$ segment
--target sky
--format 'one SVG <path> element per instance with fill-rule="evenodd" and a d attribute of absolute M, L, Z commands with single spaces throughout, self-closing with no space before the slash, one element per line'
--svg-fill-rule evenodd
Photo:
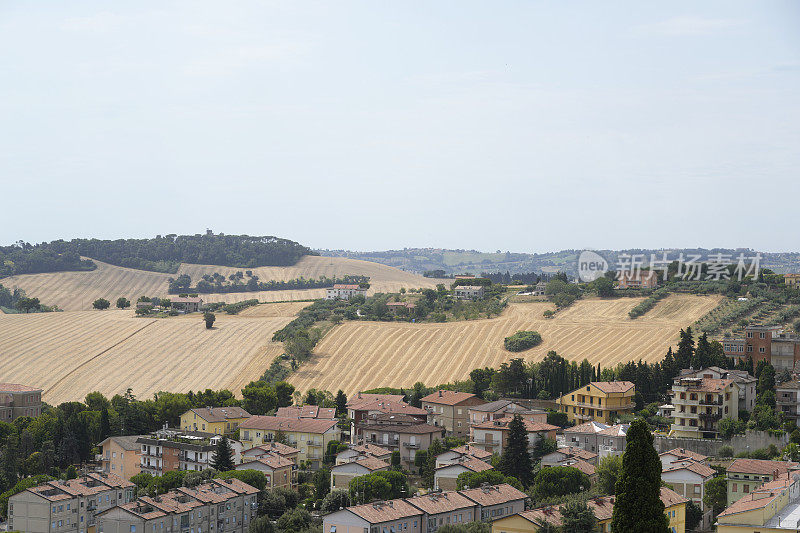
<path fill-rule="evenodd" d="M 3 0 L 0 7 L 0 245 L 79 237 L 113 238 L 215 232 L 286 237 L 315 248 L 365 250 L 431 247 L 540 252 L 573 248 L 748 247 L 764 251 L 800 251 L 800 3 L 793 1 L 624 2 L 446 1 L 127 2 Z"/>

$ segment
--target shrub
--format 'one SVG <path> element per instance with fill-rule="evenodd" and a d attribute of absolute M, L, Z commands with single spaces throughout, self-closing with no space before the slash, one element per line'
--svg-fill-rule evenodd
<path fill-rule="evenodd" d="M 539 333 L 534 331 L 519 331 L 511 336 L 504 339 L 504 346 L 507 351 L 518 352 L 529 349 L 538 345 L 543 341 Z"/>
<path fill-rule="evenodd" d="M 719 457 L 726 458 L 728 458 L 733 457 L 734 453 L 733 447 L 726 445 L 720 448 L 718 452 Z"/>

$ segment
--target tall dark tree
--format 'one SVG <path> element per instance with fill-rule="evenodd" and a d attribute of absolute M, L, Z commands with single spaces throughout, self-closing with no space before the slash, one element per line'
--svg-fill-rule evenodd
<path fill-rule="evenodd" d="M 234 466 L 233 459 L 233 451 L 227 436 L 223 436 L 219 441 L 214 452 L 214 458 L 211 464 L 212 467 L 219 471 L 223 472 L 233 470 Z"/>
<path fill-rule="evenodd" d="M 528 437 L 523 420 L 519 415 L 515 415 L 509 425 L 509 432 L 507 444 L 503 452 L 498 465 L 498 470 L 507 476 L 511 476 L 516 478 L 525 486 L 529 486 L 533 478 L 532 461 L 528 449 Z"/>
<path fill-rule="evenodd" d="M 335 398 L 336 408 L 336 412 L 337 416 L 347 415 L 347 397 L 343 391 L 340 388 L 337 393 Z"/>
<path fill-rule="evenodd" d="M 111 430 L 108 409 L 105 407 L 103 407 L 101 413 L 99 429 L 99 437 L 100 441 L 104 440 L 111 435 Z"/>
<path fill-rule="evenodd" d="M 639 533 L 645 531 L 655 533 L 669 533 L 669 520 L 665 513 L 665 507 L 660 497 L 662 464 L 653 444 L 653 437 L 644 419 L 637 419 L 631 425 L 627 434 L 626 450 L 623 456 L 623 470 L 616 489 L 616 499 L 613 512 L 611 528 L 616 533 Z"/>
<path fill-rule="evenodd" d="M 695 346 L 691 327 L 687 327 L 686 330 L 680 329 L 680 340 L 678 346 L 678 350 L 675 356 L 678 369 L 688 368 L 691 364 L 695 351 Z"/>

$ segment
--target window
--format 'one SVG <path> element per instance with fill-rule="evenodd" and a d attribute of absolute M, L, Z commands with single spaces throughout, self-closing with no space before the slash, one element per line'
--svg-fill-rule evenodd
<path fill-rule="evenodd" d="M 130 525 L 130 533 L 135 533 L 136 531 L 136 526 L 134 525 Z"/>
<path fill-rule="evenodd" d="M 765 353 L 765 347 L 759 347 L 759 353 Z"/>
<path fill-rule="evenodd" d="M 759 334 L 759 338 L 761 339 L 765 339 L 765 332 L 760 332 Z"/>
<path fill-rule="evenodd" d="M 745 484 L 743 486 L 743 492 L 745 493 L 749 493 L 749 485 Z"/>
<path fill-rule="evenodd" d="M 337 529 L 335 525 L 332 525 L 330 528 L 330 533 L 336 533 Z"/>

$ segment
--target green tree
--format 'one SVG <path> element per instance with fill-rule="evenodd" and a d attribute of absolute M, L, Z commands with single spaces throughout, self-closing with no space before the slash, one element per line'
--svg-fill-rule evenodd
<path fill-rule="evenodd" d="M 312 522 L 311 514 L 307 510 L 300 508 L 294 508 L 280 516 L 275 524 L 278 531 L 295 533 L 300 532 L 308 528 Z"/>
<path fill-rule="evenodd" d="M 324 498 L 320 506 L 320 512 L 323 514 L 327 514 L 349 506 L 350 504 L 350 498 L 347 490 L 340 489 L 336 489 L 327 494 Z"/>
<path fill-rule="evenodd" d="M 224 436 L 219 440 L 214 453 L 214 457 L 211 463 L 211 466 L 218 471 L 223 472 L 233 470 L 234 466 L 233 457 L 233 451 L 227 436 Z"/>
<path fill-rule="evenodd" d="M 210 329 L 212 328 L 216 318 L 214 313 L 210 312 L 211 311 L 206 311 L 203 315 L 203 319 L 205 323 L 206 329 Z"/>
<path fill-rule="evenodd" d="M 116 303 L 116 307 L 120 309 L 125 309 L 129 307 L 130 307 L 131 303 L 128 299 L 124 297 L 121 297 L 117 299 Z"/>
<path fill-rule="evenodd" d="M 621 477 L 623 470 L 623 463 L 622 456 L 609 455 L 601 459 L 596 469 L 598 487 L 601 493 L 605 495 L 612 495 L 616 493 L 616 489 L 617 483 Z"/>
<path fill-rule="evenodd" d="M 513 420 L 508 424 L 509 432 L 507 444 L 501 456 L 498 470 L 508 476 L 514 477 L 520 481 L 524 486 L 530 485 L 532 478 L 532 461 L 528 449 L 528 437 L 523 420 L 519 415 L 514 415 Z"/>
<path fill-rule="evenodd" d="M 725 476 L 717 476 L 705 483 L 705 493 L 703 499 L 704 505 L 713 510 L 713 515 L 716 517 L 727 505 L 727 482 Z"/>
<path fill-rule="evenodd" d="M 701 508 L 691 500 L 687 503 L 685 512 L 686 514 L 686 521 L 685 525 L 686 531 L 694 531 L 701 521 L 702 520 L 703 512 Z"/>
<path fill-rule="evenodd" d="M 213 477 L 220 479 L 229 479 L 234 478 L 239 480 L 260 490 L 264 490 L 267 484 L 267 479 L 264 473 L 260 471 L 252 469 L 233 470 L 223 471 L 218 471 L 215 469 L 209 469 L 210 472 L 214 472 Z M 189 474 L 193 473 L 191 470 Z"/>
<path fill-rule="evenodd" d="M 480 472 L 464 472 L 458 475 L 457 480 L 457 490 L 473 488 L 478 488 L 484 484 L 495 485 L 506 483 L 521 490 L 523 488 L 519 481 L 515 478 L 506 476 L 496 470 L 487 470 Z"/>
<path fill-rule="evenodd" d="M 273 533 L 275 530 L 271 520 L 268 516 L 259 516 L 251 521 L 248 527 L 248 533 Z"/>
<path fill-rule="evenodd" d="M 574 533 L 592 533 L 596 530 L 597 520 L 592 510 L 588 507 L 586 503 L 581 501 L 571 501 L 558 508 L 562 518 L 562 527 L 565 532 Z"/>
<path fill-rule="evenodd" d="M 294 386 L 284 381 L 278 381 L 274 386 L 277 402 L 277 407 L 286 407 L 292 405 L 295 388 Z"/>
<path fill-rule="evenodd" d="M 263 381 L 251 382 L 242 389 L 243 403 L 242 407 L 249 413 L 253 415 L 263 415 L 273 410 L 277 407 L 278 401 L 275 390 Z"/>
<path fill-rule="evenodd" d="M 108 309 L 110 306 L 110 302 L 107 300 L 103 298 L 99 298 L 93 302 L 93 307 L 94 309 L 103 310 Z"/>
<path fill-rule="evenodd" d="M 587 475 L 574 467 L 564 466 L 544 467 L 537 473 L 533 481 L 533 492 L 537 499 L 543 499 L 586 491 L 590 488 L 591 483 Z"/>
<path fill-rule="evenodd" d="M 612 530 L 616 533 L 637 533 L 643 531 L 655 533 L 667 533 L 669 523 L 660 494 L 662 465 L 658 454 L 653 446 L 653 437 L 644 419 L 637 419 L 630 426 L 626 439 L 626 449 L 623 455 L 623 471 L 616 487 L 616 498 L 612 519 Z"/>
<path fill-rule="evenodd" d="M 317 500 L 323 499 L 330 491 L 331 487 L 330 483 L 331 479 L 331 473 L 330 469 L 326 467 L 322 467 L 312 474 L 312 481 L 315 490 L 314 495 Z"/>
<path fill-rule="evenodd" d="M 346 408 L 347 401 L 347 397 L 343 391 L 340 388 L 337 393 L 335 398 L 336 408 L 336 412 L 337 416 L 342 416 L 347 415 L 347 406 Z"/>
<path fill-rule="evenodd" d="M 603 297 L 609 297 L 614 295 L 613 285 L 613 281 L 607 277 L 603 276 L 603 277 L 598 278 L 591 283 L 598 296 Z"/>
<path fill-rule="evenodd" d="M 66 470 L 65 475 L 65 479 L 69 480 L 78 478 L 77 468 L 73 465 L 69 465 Z"/>

